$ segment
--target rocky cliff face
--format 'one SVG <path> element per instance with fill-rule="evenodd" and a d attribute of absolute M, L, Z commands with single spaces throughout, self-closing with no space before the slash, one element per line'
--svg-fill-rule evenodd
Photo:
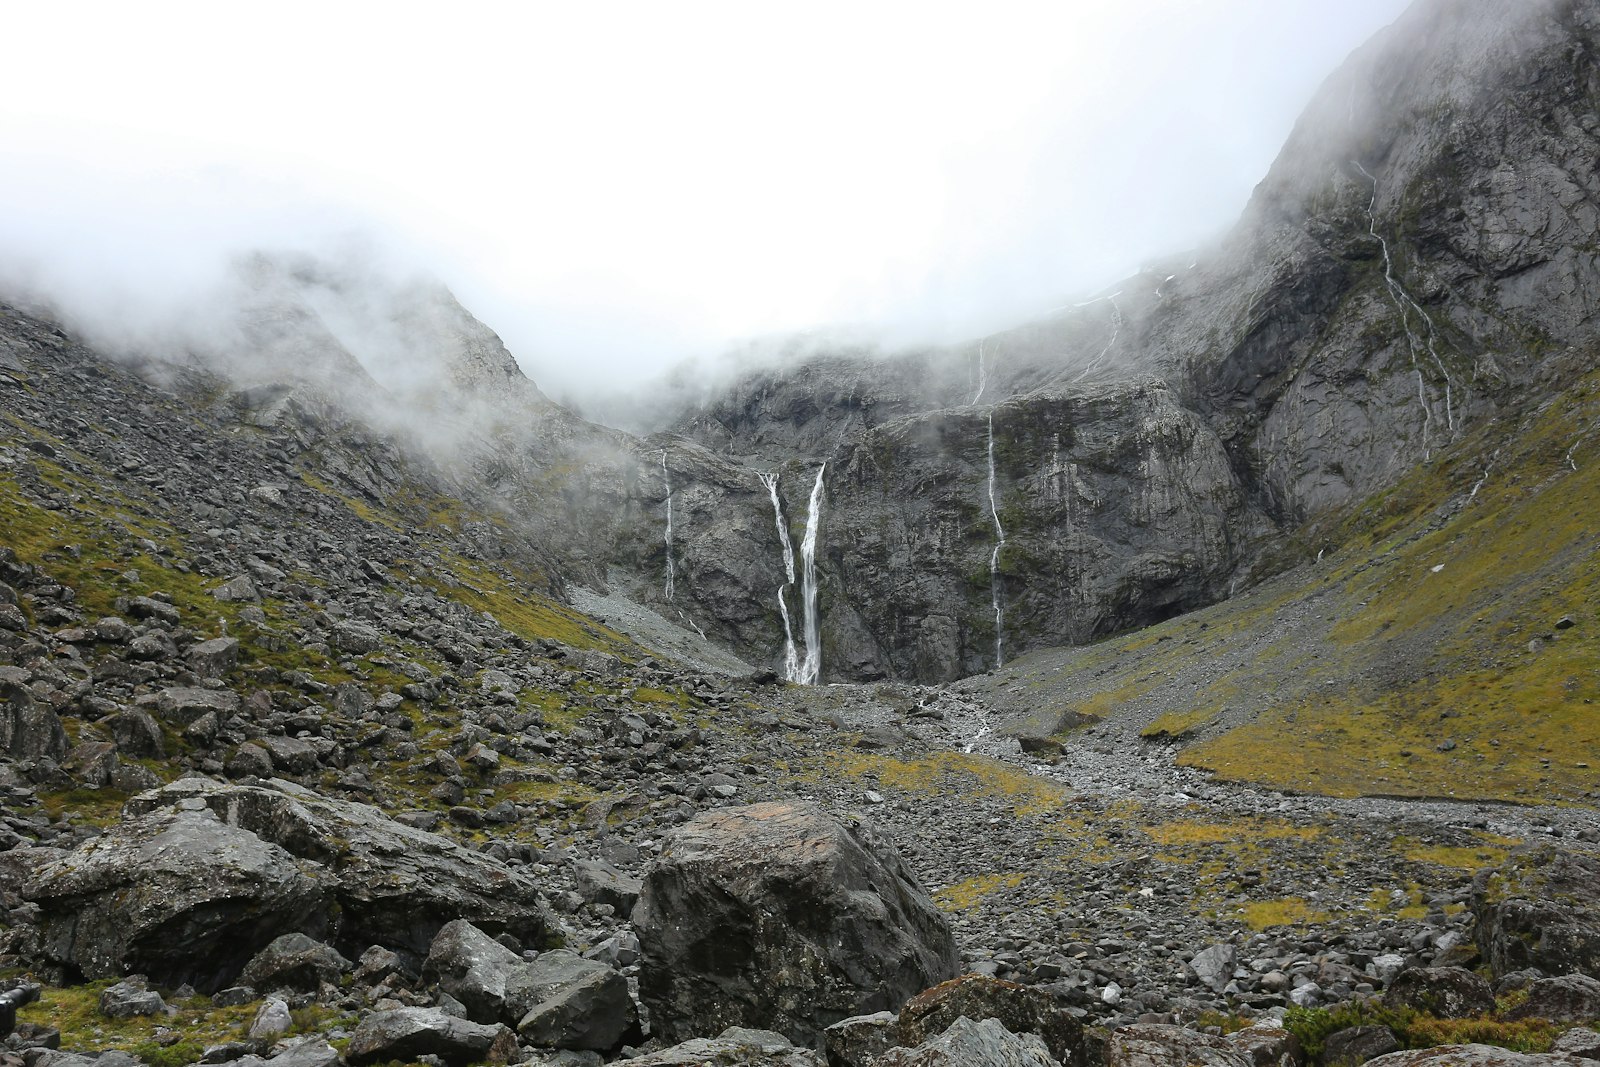
<path fill-rule="evenodd" d="M 839 677 L 945 678 L 987 668 L 1009 650 L 1087 640 L 1223 597 L 1264 549 L 1306 520 L 1382 489 L 1509 404 L 1540 390 L 1595 333 L 1600 138 L 1600 9 L 1590 2 L 1425 2 L 1351 58 L 1317 96 L 1231 235 L 1217 247 L 1133 278 L 1074 309 L 964 347 L 879 358 L 822 357 L 751 375 L 681 419 L 675 430 L 730 458 L 801 472 L 828 463 L 822 590 L 827 672 Z M 773 593 L 781 549 L 754 518 L 726 500 L 689 520 L 714 527 L 682 543 L 691 577 L 676 592 L 712 617 L 740 603 L 737 641 L 753 655 L 782 643 Z M 989 414 L 994 413 L 994 508 L 989 503 Z M 1006 535 L 992 584 L 988 568 L 1002 529 Z M 787 514 L 798 525 L 805 501 L 790 495 Z M 761 493 L 749 488 L 742 504 L 762 510 Z"/>
<path fill-rule="evenodd" d="M 804 645 L 799 555 L 816 471 L 825 466 L 816 558 L 822 677 L 946 679 L 983 670 L 1032 647 L 1086 641 L 1213 602 L 1260 571 L 1302 523 L 1368 497 L 1584 360 L 1599 294 L 1600 6 L 1589 0 L 1426 0 L 1357 54 L 1325 84 L 1230 235 L 1217 246 L 1151 269 L 1071 308 L 963 346 L 890 355 L 840 348 L 749 374 L 646 439 L 587 423 L 542 395 L 492 332 L 435 285 L 379 280 L 313 263 L 257 259 L 242 270 L 243 307 L 221 402 L 246 424 L 284 436 L 294 454 L 338 488 L 377 504 L 401 499 L 417 478 L 471 503 L 544 559 L 547 579 L 616 591 L 730 647 L 752 662 L 783 667 L 786 629 Z M 459 535 L 492 551 L 492 539 L 464 523 Z M 762 475 L 781 474 L 777 515 Z"/>

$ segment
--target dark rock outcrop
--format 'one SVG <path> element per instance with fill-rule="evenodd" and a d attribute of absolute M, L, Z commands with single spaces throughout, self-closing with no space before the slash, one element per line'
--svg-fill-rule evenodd
<path fill-rule="evenodd" d="M 1476 919 L 1475 936 L 1480 950 L 1497 975 L 1532 967 L 1550 974 L 1581 973 L 1600 978 L 1600 856 L 1544 844 L 1515 851 L 1501 867 L 1480 873 L 1474 880 L 1471 905 Z"/>
<path fill-rule="evenodd" d="M 1385 992 L 1384 1003 L 1389 1008 L 1411 1008 L 1443 1018 L 1464 1018 L 1489 1014 L 1495 1010 L 1494 992 L 1482 977 L 1462 968 L 1441 968 L 1415 968 L 1401 971 Z"/>
<path fill-rule="evenodd" d="M 957 959 L 951 930 L 889 843 L 864 824 L 844 825 L 805 803 L 770 803 L 705 813 L 673 834 L 659 860 L 648 870 L 634 919 L 641 943 L 640 993 L 656 1031 L 671 1039 L 718 1033 L 732 1025 L 764 1024 L 803 1044 L 812 1044 L 826 1026 L 853 1015 L 898 1008 L 913 994 L 956 973 Z"/>

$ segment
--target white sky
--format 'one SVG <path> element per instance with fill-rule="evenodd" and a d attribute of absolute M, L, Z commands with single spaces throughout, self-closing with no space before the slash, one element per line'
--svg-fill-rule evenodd
<path fill-rule="evenodd" d="M 743 337 L 837 323 L 874 326 L 899 339 L 958 339 L 1024 317 L 1212 235 L 1234 219 L 1313 91 L 1349 51 L 1399 14 L 1405 0 L 1127 0 L 1123 2 L 807 3 L 211 3 L 10 4 L 0 71 L 0 280 L 21 270 L 83 314 L 153 314 L 215 275 L 227 255 L 251 246 L 317 245 L 354 226 L 373 230 L 396 263 L 426 265 L 505 338 L 530 374 L 557 391 L 631 378 Z"/>

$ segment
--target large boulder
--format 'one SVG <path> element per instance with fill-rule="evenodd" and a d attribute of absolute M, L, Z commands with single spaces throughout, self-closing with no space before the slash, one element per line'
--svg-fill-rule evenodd
<path fill-rule="evenodd" d="M 958 1016 L 947 1029 L 913 1048 L 896 1047 L 876 1059 L 877 1067 L 1062 1067 L 1061 1062 L 1054 1058 L 1038 1036 L 1031 1034 L 1015 1034 L 994 1018 L 976 1021 Z"/>
<path fill-rule="evenodd" d="M 255 953 L 282 934 L 303 930 L 320 932 L 330 924 L 332 904 L 328 869 L 222 820 L 204 809 L 157 810 L 136 816 L 70 852 L 60 854 L 37 869 L 23 890 L 40 907 L 38 955 L 45 961 L 92 979 L 141 972 L 162 985 L 190 984 L 208 993 L 229 985 Z"/>
<path fill-rule="evenodd" d="M 899 1012 L 897 1043 L 908 1048 L 915 1047 L 944 1032 L 961 1016 L 973 1021 L 995 1019 L 1011 1032 L 1036 1034 L 1043 1040 L 1052 1057 L 1064 1063 L 1081 1063 L 1083 1054 L 1083 1026 L 1071 1013 L 1066 1002 L 1042 989 L 1022 985 L 979 974 L 968 974 L 928 989 L 910 1000 Z"/>
<path fill-rule="evenodd" d="M 422 975 L 425 980 L 437 983 L 440 989 L 461 1003 L 472 1020 L 483 1023 L 502 1022 L 515 1025 L 532 1004 L 532 993 L 523 988 L 525 960 L 465 920 L 455 920 L 442 927 L 434 939 L 424 963 Z"/>
<path fill-rule="evenodd" d="M 1581 974 L 1574 974 L 1536 980 L 1528 986 L 1526 999 L 1506 1014 L 1509 1019 L 1521 1019 L 1533 1017 L 1569 1022 L 1589 1022 L 1600 1019 L 1600 980 Z"/>
<path fill-rule="evenodd" d="M 1368 1061 L 1366 1067 L 1572 1067 L 1577 1061 L 1564 1054 L 1548 1054 L 1520 1053 L 1499 1047 L 1477 1044 L 1435 1046 L 1430 1048 L 1392 1052 Z"/>
<path fill-rule="evenodd" d="M 482 1063 L 501 1064 L 518 1061 L 519 1055 L 514 1034 L 505 1026 L 480 1024 L 448 1015 L 438 1009 L 412 1007 L 374 1013 L 363 1018 L 351 1036 L 345 1051 L 345 1060 L 354 1067 L 391 1062 L 414 1062 L 424 1055 L 436 1056 L 451 1067 Z"/>
<path fill-rule="evenodd" d="M 1541 844 L 1514 851 L 1502 866 L 1482 872 L 1473 880 L 1472 901 L 1478 947 L 1497 975 L 1534 966 L 1550 974 L 1582 973 L 1600 979 L 1600 856 L 1560 848 L 1551 844 Z"/>
<path fill-rule="evenodd" d="M 654 1031 L 672 1040 L 720 1033 L 729 1026 L 763 1026 L 779 1031 L 798 1044 L 813 1045 L 823 1028 L 849 1016 L 896 1009 L 918 991 L 955 975 L 959 961 L 950 927 L 888 841 L 862 822 L 840 823 L 810 804 L 785 802 L 709 811 L 678 830 L 646 875 L 634 920 L 641 944 L 640 996 L 649 1009 Z"/>
<path fill-rule="evenodd" d="M 1493 990 L 1481 976 L 1461 968 L 1413 968 L 1398 974 L 1384 994 L 1383 1003 L 1390 1008 L 1410 1008 L 1426 1012 L 1441 1018 L 1465 1018 L 1490 1014 L 1496 1009 Z"/>
<path fill-rule="evenodd" d="M 491 935 L 510 933 L 524 943 L 543 945 L 555 940 L 553 921 L 536 883 L 487 856 L 467 849 L 443 837 L 393 821 L 376 808 L 364 804 L 327 798 L 293 783 L 277 779 L 250 787 L 191 777 L 129 800 L 126 810 L 133 815 L 175 807 L 209 809 L 220 818 L 300 857 L 324 865 L 332 874 L 330 884 L 341 913 L 337 943 L 355 954 L 373 943 L 425 955 L 439 930 L 453 919 L 466 919 Z"/>

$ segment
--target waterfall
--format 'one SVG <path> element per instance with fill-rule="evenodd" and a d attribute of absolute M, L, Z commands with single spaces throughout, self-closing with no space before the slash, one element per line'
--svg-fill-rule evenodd
<path fill-rule="evenodd" d="M 1418 349 L 1423 346 L 1443 379 L 1446 429 L 1453 432 L 1455 428 L 1453 382 L 1445 365 L 1437 350 L 1436 337 L 1437 333 L 1432 319 L 1404 287 L 1397 277 L 1389 244 L 1376 227 L 1376 207 L 1379 191 L 1378 179 L 1357 161 L 1351 163 L 1372 185 L 1372 195 L 1367 208 L 1369 232 L 1380 243 L 1386 288 L 1391 302 L 1399 315 L 1407 341 L 1410 360 L 1418 384 L 1418 398 L 1423 416 L 1423 443 L 1424 459 L 1429 458 L 1429 430 L 1434 418 L 1428 398 L 1423 372 L 1418 363 Z M 1410 311 L 1414 311 L 1426 328 L 1426 336 L 1420 340 L 1412 325 Z"/>
<path fill-rule="evenodd" d="M 795 579 L 794 550 L 787 526 L 783 517 L 781 501 L 778 490 L 780 474 L 775 472 L 770 474 L 760 473 L 758 477 L 769 493 L 773 507 L 776 526 L 782 547 L 786 581 L 777 588 L 777 599 L 785 635 L 785 657 L 784 676 L 786 681 L 801 682 L 801 664 L 793 637 L 791 619 L 785 596 L 786 589 L 794 585 Z"/>
<path fill-rule="evenodd" d="M 675 563 L 673 555 L 674 522 L 673 511 L 673 492 L 667 462 L 667 452 L 664 448 L 661 453 L 661 466 L 666 492 L 666 511 L 665 540 L 666 560 L 665 597 L 668 602 L 673 601 L 675 594 Z"/>
<path fill-rule="evenodd" d="M 1006 543 L 1005 533 L 997 508 L 993 410 L 991 407 L 987 422 L 988 497 L 996 538 L 990 562 L 992 603 L 995 621 L 995 645 L 996 667 L 1003 666 L 1004 614 L 999 566 L 1000 557 Z"/>
<path fill-rule="evenodd" d="M 980 341 L 977 357 L 977 371 L 978 381 L 977 390 L 971 403 L 975 405 L 980 401 L 987 387 L 988 377 L 985 356 L 985 341 Z"/>
<path fill-rule="evenodd" d="M 802 565 L 804 628 L 806 654 L 799 680 L 802 684 L 815 684 L 820 680 L 822 653 L 818 612 L 818 591 L 815 558 L 826 465 L 825 462 L 819 469 L 809 501 L 806 525 L 801 547 Z"/>

